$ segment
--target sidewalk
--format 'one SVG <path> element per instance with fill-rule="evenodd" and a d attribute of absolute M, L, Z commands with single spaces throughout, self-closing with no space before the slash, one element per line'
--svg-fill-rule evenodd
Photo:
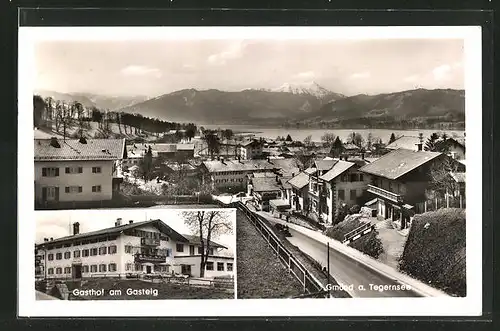
<path fill-rule="evenodd" d="M 273 222 L 288 225 L 288 227 L 325 245 L 329 244 L 330 247 L 346 256 L 386 277 L 391 278 L 407 285 L 411 286 L 413 290 L 423 296 L 430 297 L 439 297 L 448 296 L 446 293 L 427 285 L 411 277 L 401 273 L 390 266 L 386 265 L 355 249 L 341 243 L 325 235 L 318 231 L 311 230 L 279 219 L 271 216 L 264 212 L 256 212 L 260 215 Z"/>

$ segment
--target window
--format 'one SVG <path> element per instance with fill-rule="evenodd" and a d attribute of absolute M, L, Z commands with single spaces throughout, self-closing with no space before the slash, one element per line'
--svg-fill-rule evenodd
<path fill-rule="evenodd" d="M 70 259 L 71 257 L 71 252 L 65 252 L 64 255 L 64 259 Z"/>
<path fill-rule="evenodd" d="M 214 263 L 212 262 L 207 262 L 206 265 L 206 270 L 214 270 Z"/>
<path fill-rule="evenodd" d="M 54 259 L 54 255 L 51 253 L 49 254 L 48 255 L 48 260 L 51 261 Z"/>
<path fill-rule="evenodd" d="M 125 245 L 125 253 L 130 254 L 132 253 L 132 246 L 130 245 Z"/>
<path fill-rule="evenodd" d="M 99 250 L 99 255 L 106 255 L 107 251 L 107 247 L 100 247 Z"/>
<path fill-rule="evenodd" d="M 99 272 L 106 272 L 106 264 L 100 264 L 99 267 Z"/>
<path fill-rule="evenodd" d="M 88 273 L 89 271 L 89 266 L 87 265 L 83 265 L 82 269 L 84 270 L 81 272 L 85 273 Z"/>
<path fill-rule="evenodd" d="M 90 255 L 92 256 L 96 256 L 98 253 L 98 249 L 96 248 L 91 248 L 90 251 Z"/>
<path fill-rule="evenodd" d="M 345 200 L 345 194 L 343 189 L 339 189 L 338 192 L 338 199 L 343 200 Z"/>
<path fill-rule="evenodd" d="M 45 177 L 55 177 L 59 176 L 59 168 L 51 167 L 47 167 L 49 168 L 42 168 L 42 176 Z"/>
<path fill-rule="evenodd" d="M 224 271 L 224 263 L 222 262 L 217 262 L 217 271 Z"/>
<path fill-rule="evenodd" d="M 74 166 L 72 167 L 66 167 L 65 169 L 65 173 L 68 174 L 76 174 L 84 172 L 82 167 Z"/>
<path fill-rule="evenodd" d="M 83 192 L 83 188 L 80 186 L 70 186 L 68 187 L 69 186 L 65 187 L 65 193 L 81 193 Z"/>
<path fill-rule="evenodd" d="M 364 181 L 364 175 L 363 174 L 359 174 L 359 181 Z"/>
<path fill-rule="evenodd" d="M 166 257 L 168 257 L 172 256 L 172 249 L 171 248 L 167 248 L 166 251 Z"/>
<path fill-rule="evenodd" d="M 182 244 L 176 244 L 176 251 L 179 252 L 183 252 L 184 250 L 184 245 Z"/>
<path fill-rule="evenodd" d="M 108 267 L 109 272 L 115 272 L 117 269 L 116 264 L 114 263 L 110 263 Z"/>
<path fill-rule="evenodd" d="M 82 252 L 82 256 L 84 257 L 88 257 L 89 255 L 89 249 L 83 249 Z"/>
<path fill-rule="evenodd" d="M 97 272 L 97 265 L 91 265 L 90 268 L 90 272 L 93 273 Z"/>
<path fill-rule="evenodd" d="M 61 260 L 62 258 L 62 253 L 56 253 L 56 260 Z"/>
<path fill-rule="evenodd" d="M 62 274 L 62 269 L 63 268 L 60 267 L 56 268 L 56 274 Z"/>
<path fill-rule="evenodd" d="M 92 167 L 92 173 L 101 173 L 101 167 Z"/>
<path fill-rule="evenodd" d="M 356 198 L 356 190 L 350 190 L 350 200 L 355 200 Z"/>
<path fill-rule="evenodd" d="M 357 174 L 350 174 L 350 182 L 356 182 L 357 180 Z"/>
<path fill-rule="evenodd" d="M 203 254 L 202 248 L 200 245 L 198 248 L 198 254 Z"/>
<path fill-rule="evenodd" d="M 212 248 L 210 248 L 209 253 L 209 255 L 213 255 L 214 253 L 214 249 Z"/>
<path fill-rule="evenodd" d="M 79 258 L 80 256 L 80 250 L 75 250 L 73 253 L 74 258 Z"/>
<path fill-rule="evenodd" d="M 226 265 L 227 271 L 233 271 L 233 263 L 227 263 L 227 267 Z"/>
<path fill-rule="evenodd" d="M 64 270 L 65 275 L 66 274 L 70 274 L 71 272 L 71 267 L 65 267 Z"/>
<path fill-rule="evenodd" d="M 48 270 L 48 274 L 51 275 L 55 274 L 54 273 L 54 269 L 53 268 L 49 268 Z"/>
<path fill-rule="evenodd" d="M 125 270 L 128 271 L 133 271 L 133 266 L 135 266 L 131 263 L 127 263 L 125 266 Z"/>
<path fill-rule="evenodd" d="M 98 186 L 92 186 L 92 192 L 101 192 L 101 185 L 96 185 Z"/>
<path fill-rule="evenodd" d="M 108 249 L 108 254 L 116 254 L 117 252 L 117 246 L 115 245 L 111 245 L 113 246 L 109 246 Z"/>

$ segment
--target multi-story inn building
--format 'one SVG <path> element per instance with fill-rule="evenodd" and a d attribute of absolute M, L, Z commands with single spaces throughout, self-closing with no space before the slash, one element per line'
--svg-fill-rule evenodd
<path fill-rule="evenodd" d="M 367 191 L 377 199 L 377 214 L 385 219 L 389 218 L 395 221 L 399 220 L 401 224 L 401 228 L 406 228 L 411 220 L 412 215 L 424 212 L 426 211 L 426 193 L 429 189 L 431 184 L 431 179 L 430 174 L 433 165 L 447 158 L 457 166 L 457 170 L 461 172 L 465 172 L 465 166 L 442 153 L 434 152 L 422 151 L 422 144 L 418 144 L 417 150 L 399 149 L 393 151 L 365 166 L 359 169 L 369 177 L 369 183 Z"/>
<path fill-rule="evenodd" d="M 262 157 L 263 153 L 263 142 L 256 140 L 249 140 L 243 142 L 239 144 L 238 150 L 238 154 L 241 159 L 246 160 Z"/>
<path fill-rule="evenodd" d="M 126 157 L 125 139 L 69 139 L 59 140 L 55 138 L 49 139 L 34 139 L 35 205 L 46 205 L 51 203 L 66 202 L 99 201 L 111 200 L 114 190 L 118 189 L 121 179 L 117 177 L 116 161 Z"/>
<path fill-rule="evenodd" d="M 180 234 L 160 220 L 152 220 L 140 222 L 130 221 L 126 224 L 122 224 L 119 218 L 113 227 L 86 233 L 79 233 L 79 223 L 73 223 L 73 235 L 55 239 L 45 238 L 43 243 L 37 244 L 37 254 L 43 261 L 45 278 L 66 278 L 79 279 L 89 277 L 95 277 L 118 276 L 122 278 L 144 274 L 181 274 L 196 277 L 200 276 L 201 245 L 199 237 Z M 228 253 L 226 247 L 210 240 L 209 244 L 210 252 L 205 269 L 205 277 L 210 278 L 215 276 L 234 275 L 234 257 Z"/>

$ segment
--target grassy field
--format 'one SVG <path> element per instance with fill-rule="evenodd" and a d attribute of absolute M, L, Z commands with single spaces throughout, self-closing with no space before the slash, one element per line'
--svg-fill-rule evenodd
<path fill-rule="evenodd" d="M 413 221 L 403 253 L 400 260 L 400 270 L 420 280 L 438 288 L 454 296 L 466 296 L 466 224 L 465 211 L 461 209 L 453 209 L 449 208 L 417 215 Z"/>
<path fill-rule="evenodd" d="M 303 287 L 286 269 L 276 256 L 272 249 L 262 237 L 256 228 L 250 222 L 242 212 L 237 210 L 237 297 L 241 299 L 248 298 L 287 298 L 297 296 L 303 294 Z"/>
<path fill-rule="evenodd" d="M 76 283 L 68 282 L 67 285 L 70 292 L 76 289 L 82 290 L 99 289 L 104 289 L 104 295 L 100 296 L 75 296 L 71 295 L 71 300 L 147 300 L 170 299 L 234 299 L 234 292 L 218 288 L 204 288 L 185 285 L 181 284 L 163 283 L 152 283 L 139 280 L 115 279 L 92 279 L 85 282 L 80 286 Z M 157 295 L 151 294 L 147 294 L 141 295 L 138 291 L 151 289 L 157 290 Z M 120 290 L 122 294 L 116 295 L 111 295 L 109 290 Z M 136 290 L 130 295 L 127 294 L 127 289 Z"/>

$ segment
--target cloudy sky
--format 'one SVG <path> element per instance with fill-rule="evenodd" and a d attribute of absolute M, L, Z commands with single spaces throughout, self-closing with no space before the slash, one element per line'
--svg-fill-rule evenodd
<path fill-rule="evenodd" d="M 36 211 L 36 237 L 35 242 L 39 243 L 43 242 L 43 238 L 48 238 L 53 237 L 54 239 L 72 234 L 72 223 L 76 222 L 80 222 L 80 233 L 94 231 L 114 226 L 114 224 L 117 218 L 122 218 L 122 224 L 128 223 L 129 219 L 135 222 L 145 221 L 151 219 L 160 219 L 176 231 L 182 234 L 192 234 L 189 228 L 185 225 L 180 213 L 179 209 L 128 209 L 124 210 L 74 210 L 52 211 Z M 235 242 L 235 228 L 232 235 L 223 235 L 213 240 L 224 245 L 234 252 Z M 234 224 L 236 218 L 236 214 L 234 210 L 226 210 Z M 192 213 L 197 211 L 190 210 Z"/>
<path fill-rule="evenodd" d="M 231 40 L 111 41 L 48 41 L 38 42 L 35 47 L 36 69 L 36 89 L 51 90 L 59 92 L 86 92 L 108 95 L 144 95 L 152 97 L 187 88 L 235 91 L 247 88 L 276 88 L 284 83 L 299 84 L 313 81 L 335 92 L 351 95 L 362 93 L 373 94 L 417 88 L 464 88 L 463 57 L 463 41 L 458 39 L 326 40 Z"/>

